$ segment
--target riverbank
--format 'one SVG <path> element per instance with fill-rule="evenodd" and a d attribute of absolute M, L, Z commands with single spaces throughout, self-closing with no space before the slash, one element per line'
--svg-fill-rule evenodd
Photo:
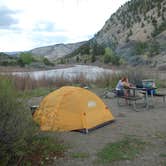
<path fill-rule="evenodd" d="M 69 65 L 71 64 L 67 65 L 66 64 L 64 65 L 60 64 L 53 67 L 50 67 L 48 66 L 44 68 L 27 67 L 12 66 L 6 66 L 8 67 L 0 66 L 0 72 L 24 72 L 39 71 L 43 71 L 47 70 L 60 69 L 72 67 L 75 65 Z"/>

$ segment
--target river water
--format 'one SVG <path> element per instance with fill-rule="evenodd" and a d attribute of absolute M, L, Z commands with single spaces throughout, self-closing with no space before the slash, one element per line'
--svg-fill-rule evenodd
<path fill-rule="evenodd" d="M 51 79 L 62 77 L 67 79 L 71 79 L 78 76 L 83 75 L 88 79 L 91 80 L 95 80 L 98 76 L 102 76 L 104 74 L 112 74 L 114 71 L 110 69 L 105 69 L 97 66 L 79 65 L 75 65 L 75 66 L 67 68 L 57 69 L 41 71 L 22 72 L 12 72 L 13 75 L 22 76 L 30 76 L 30 77 L 35 79 L 39 79 L 44 77 L 45 78 L 53 78 Z"/>

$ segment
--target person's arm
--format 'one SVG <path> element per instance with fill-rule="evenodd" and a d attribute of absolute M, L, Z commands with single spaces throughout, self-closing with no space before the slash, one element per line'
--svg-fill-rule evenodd
<path fill-rule="evenodd" d="M 127 82 L 123 82 L 123 87 L 126 88 L 124 87 L 129 88 L 130 86 L 131 85 Z"/>

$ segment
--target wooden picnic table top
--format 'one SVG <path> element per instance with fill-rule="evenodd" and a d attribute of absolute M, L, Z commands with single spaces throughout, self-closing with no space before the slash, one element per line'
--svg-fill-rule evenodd
<path fill-rule="evenodd" d="M 146 87 L 140 88 L 138 88 L 134 86 L 125 88 L 126 89 L 141 90 L 145 91 L 150 90 L 154 90 L 158 88 L 156 87 L 152 87 L 144 88 Z"/>

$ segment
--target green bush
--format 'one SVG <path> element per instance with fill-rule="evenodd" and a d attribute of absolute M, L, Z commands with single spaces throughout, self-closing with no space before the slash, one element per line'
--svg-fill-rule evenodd
<path fill-rule="evenodd" d="M 154 37 L 161 33 L 162 32 L 166 29 L 166 22 L 165 21 L 163 22 L 158 26 L 160 27 L 156 27 L 153 32 L 152 35 Z"/>
<path fill-rule="evenodd" d="M 154 40 L 155 41 L 152 41 L 149 45 L 149 57 L 152 57 L 158 54 L 159 54 L 160 46 L 158 42 Z"/>
<path fill-rule="evenodd" d="M 111 63 L 115 65 L 119 65 L 119 61 L 120 59 L 112 49 L 108 47 L 105 48 L 105 53 L 103 59 L 104 57 L 104 63 L 106 64 Z"/>
<path fill-rule="evenodd" d="M 148 47 L 148 43 L 144 42 L 137 42 L 135 46 L 135 54 L 138 55 L 143 54 L 146 50 L 147 52 Z"/>
<path fill-rule="evenodd" d="M 49 61 L 46 57 L 44 57 L 43 62 L 44 64 L 50 66 L 54 66 L 54 64 Z"/>
<path fill-rule="evenodd" d="M 17 160 L 18 160 L 18 158 L 24 154 L 26 145 L 27 145 L 28 140 L 31 138 L 35 128 L 32 119 L 32 115 L 31 117 L 30 111 L 25 111 L 25 108 L 21 102 L 17 97 L 17 93 L 11 81 L 8 79 L 4 77 L 0 77 L 0 150 L 0 165 L 9 165 Z"/>
<path fill-rule="evenodd" d="M 94 55 L 91 56 L 91 61 L 92 63 L 96 61 L 96 56 Z"/>
<path fill-rule="evenodd" d="M 21 53 L 18 60 L 18 64 L 21 66 L 23 66 L 31 64 L 34 60 L 34 59 L 31 53 L 26 52 L 22 52 L 24 53 Z"/>
<path fill-rule="evenodd" d="M 160 79 L 156 80 L 156 86 L 159 88 L 166 88 L 166 80 L 158 80 Z"/>
<path fill-rule="evenodd" d="M 111 55 L 105 54 L 104 57 L 104 63 L 107 64 L 111 62 Z"/>

